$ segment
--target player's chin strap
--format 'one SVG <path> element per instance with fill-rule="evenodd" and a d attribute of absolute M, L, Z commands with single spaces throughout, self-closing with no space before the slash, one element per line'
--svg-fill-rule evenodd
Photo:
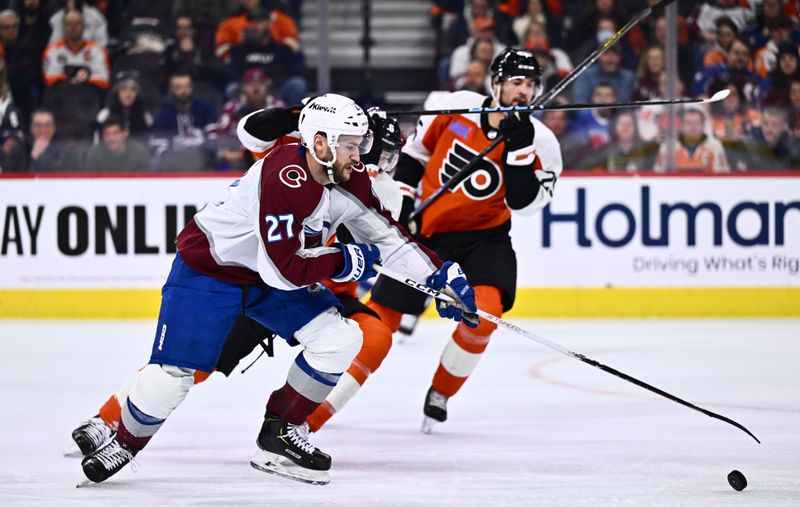
<path fill-rule="evenodd" d="M 329 142 L 328 145 L 330 147 L 332 155 L 332 159 L 329 161 L 323 161 L 317 156 L 316 151 L 312 145 L 310 150 L 312 158 L 318 163 L 326 168 L 326 172 L 329 179 L 332 184 L 340 184 L 335 179 L 333 171 L 333 167 L 336 161 L 337 156 L 335 146 L 331 146 Z"/>

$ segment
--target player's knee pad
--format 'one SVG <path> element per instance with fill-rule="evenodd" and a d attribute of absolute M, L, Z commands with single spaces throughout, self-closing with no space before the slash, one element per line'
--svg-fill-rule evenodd
<path fill-rule="evenodd" d="M 482 319 L 476 328 L 471 328 L 462 323 L 457 328 L 453 335 L 453 340 L 461 347 L 465 350 L 471 353 L 480 353 L 484 351 L 488 344 L 491 335 L 498 326 L 487 319 Z M 494 286 L 484 285 L 474 287 L 476 298 L 476 303 L 478 307 L 487 312 L 498 317 L 502 315 L 502 291 L 498 288 Z"/>
<path fill-rule="evenodd" d="M 128 395 L 128 399 L 139 411 L 153 418 L 164 419 L 182 402 L 194 382 L 193 369 L 169 365 L 149 364 L 139 371 L 137 378 Z"/>
<path fill-rule="evenodd" d="M 295 333 L 295 338 L 305 348 L 304 355 L 305 359 L 309 365 L 316 370 L 329 373 L 340 373 L 345 371 L 360 350 L 362 343 L 362 332 L 356 322 L 342 317 L 334 307 L 317 316 Z"/>

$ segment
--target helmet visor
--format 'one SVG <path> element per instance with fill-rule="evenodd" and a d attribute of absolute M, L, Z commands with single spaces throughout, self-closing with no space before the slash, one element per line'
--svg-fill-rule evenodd
<path fill-rule="evenodd" d="M 391 176 L 393 174 L 399 159 L 400 147 L 390 148 L 385 147 L 381 153 L 378 165 L 381 171 L 385 172 Z"/>
<path fill-rule="evenodd" d="M 368 130 L 365 135 L 361 136 L 355 135 L 340 135 L 337 140 L 336 146 L 338 150 L 348 155 L 356 153 L 363 155 L 367 153 L 371 150 L 373 143 L 373 137 L 372 132 Z"/>

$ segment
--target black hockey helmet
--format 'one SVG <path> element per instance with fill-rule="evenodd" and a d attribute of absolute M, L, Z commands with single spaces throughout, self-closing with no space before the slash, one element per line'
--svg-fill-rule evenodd
<path fill-rule="evenodd" d="M 493 82 L 498 83 L 510 79 L 519 77 L 532 78 L 538 85 L 541 81 L 543 71 L 541 66 L 533 54 L 528 51 L 511 48 L 507 48 L 495 57 L 491 65 L 490 70 Z"/>
<path fill-rule="evenodd" d="M 403 143 L 403 138 L 399 124 L 396 118 L 392 117 L 382 118 L 382 134 L 381 139 L 384 149 L 399 149 Z"/>

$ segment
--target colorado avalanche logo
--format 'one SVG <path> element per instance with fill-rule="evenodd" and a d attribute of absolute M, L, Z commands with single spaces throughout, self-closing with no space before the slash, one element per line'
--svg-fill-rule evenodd
<path fill-rule="evenodd" d="M 304 169 L 298 165 L 289 165 L 280 170 L 279 175 L 280 181 L 285 185 L 291 188 L 298 188 L 303 184 L 301 183 L 308 179 L 307 175 Z"/>
<path fill-rule="evenodd" d="M 467 179 L 460 181 L 451 191 L 455 191 L 460 188 L 469 198 L 476 200 L 484 200 L 495 194 L 502 185 L 502 173 L 499 167 L 491 161 L 484 158 L 478 163 L 476 168 Z M 440 185 L 452 177 L 479 153 L 470 149 L 458 141 L 454 141 L 447 154 L 439 173 Z"/>

